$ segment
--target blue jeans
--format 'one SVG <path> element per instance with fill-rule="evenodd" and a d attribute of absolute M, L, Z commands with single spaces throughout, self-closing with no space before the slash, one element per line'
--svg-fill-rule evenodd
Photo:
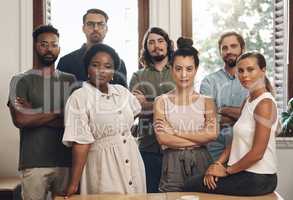
<path fill-rule="evenodd" d="M 146 175 L 146 179 L 147 191 L 149 193 L 155 193 L 159 192 L 158 189 L 161 175 L 162 163 L 162 154 L 158 153 L 149 152 L 141 151 L 141 155 L 144 162 Z"/>

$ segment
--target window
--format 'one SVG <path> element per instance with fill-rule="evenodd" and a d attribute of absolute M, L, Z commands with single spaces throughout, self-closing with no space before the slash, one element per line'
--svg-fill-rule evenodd
<path fill-rule="evenodd" d="M 104 43 L 108 44 L 113 47 L 124 61 L 127 67 L 128 79 L 130 79 L 130 75 L 137 70 L 138 54 L 137 55 L 138 49 L 137 43 L 138 39 L 138 13 L 137 0 L 133 0 L 117 1 L 113 0 L 103 1 L 85 1 L 81 0 L 79 1 L 63 0 L 64 1 L 57 0 L 51 0 L 51 23 L 56 27 L 57 27 L 60 33 L 60 42 L 61 50 L 60 57 L 68 53 L 81 47 L 82 44 L 86 42 L 85 37 L 82 31 L 82 17 L 87 10 L 91 8 L 98 8 L 103 10 L 109 15 L 108 27 L 108 31 L 104 41 Z"/>
<path fill-rule="evenodd" d="M 192 21 L 193 33 L 192 35 L 196 45 L 199 49 L 200 53 L 201 69 L 202 73 L 207 74 L 223 67 L 223 62 L 219 54 L 217 41 L 222 33 L 230 30 L 234 30 L 240 33 L 245 38 L 246 46 L 246 50 L 257 50 L 264 54 L 266 57 L 268 69 L 267 69 L 269 77 L 273 78 L 273 58 L 274 48 L 272 44 L 273 38 L 273 7 L 272 0 L 249 0 L 245 1 L 239 0 L 228 1 L 224 0 L 192 0 L 192 11 L 193 17 Z"/>
<path fill-rule="evenodd" d="M 200 79 L 210 72 L 214 71 L 223 65 L 218 52 L 218 47 L 217 40 L 222 33 L 228 30 L 235 30 L 241 33 L 246 40 L 247 50 L 257 50 L 264 54 L 267 61 L 268 71 L 268 75 L 274 84 L 276 89 L 278 106 L 281 111 L 285 109 L 287 100 L 290 94 L 288 96 L 287 81 L 290 77 L 289 71 L 287 67 L 288 45 L 289 36 L 288 25 L 288 0 L 249 0 L 244 2 L 240 0 L 231 1 L 219 0 L 192 0 L 192 26 L 193 30 L 192 35 L 196 45 L 200 49 L 201 62 L 200 73 L 197 80 L 199 85 Z"/>
<path fill-rule="evenodd" d="M 258 4 L 253 6 L 252 10 L 258 7 L 258 11 L 265 9 L 266 13 L 257 13 L 253 12 L 251 16 L 257 16 L 259 19 L 259 14 L 266 14 L 265 21 L 270 23 L 269 26 L 263 27 L 265 23 L 259 23 L 262 31 L 272 26 L 272 34 L 270 45 L 266 47 L 269 49 L 257 49 L 266 54 L 267 51 L 266 59 L 269 59 L 270 66 L 272 66 L 269 72 L 270 77 L 275 85 L 276 91 L 277 92 L 276 99 L 278 104 L 279 112 L 287 109 L 287 101 L 293 97 L 293 87 L 289 85 L 293 80 L 293 2 L 288 0 L 257 0 Z M 201 2 L 201 0 L 187 0 L 182 4 L 184 12 L 182 14 L 182 19 L 186 20 L 182 22 L 182 29 L 183 35 L 191 37 L 193 35 L 196 42 L 202 32 L 206 34 L 208 32 L 203 32 L 202 29 L 196 30 L 193 33 L 188 29 L 186 24 L 190 24 L 194 25 L 195 22 L 190 22 L 194 13 L 192 10 L 191 2 L 194 6 L 201 7 L 200 3 L 207 4 L 207 2 Z M 278 148 L 286 148 L 293 146 L 292 138 L 286 138 L 282 139 L 278 138 Z M 231 1 L 217 0 L 212 2 L 215 4 L 219 2 L 222 4 L 234 4 L 237 11 L 237 1 Z M 237 26 L 243 22 L 243 18 L 232 26 L 234 30 L 237 30 Z M 225 13 L 230 16 L 232 10 L 225 7 Z M 217 9 L 222 9 L 218 6 L 210 15 L 214 15 L 218 14 Z M 208 17 L 203 20 L 205 22 L 200 28 L 209 23 Z M 205 12 L 212 9 L 213 5 L 209 5 L 212 7 L 207 7 L 207 10 L 199 11 L 200 12 Z M 245 15 L 248 11 L 242 9 L 241 12 Z M 207 69 L 205 73 L 208 73 L 215 69 Z M 273 47 L 273 54 L 271 54 L 271 47 Z M 214 31 L 214 27 L 209 31 Z M 248 40 L 248 50 L 250 45 Z M 211 53 L 209 48 L 207 53 Z M 249 28 L 253 24 L 249 24 Z M 201 76 L 205 76 L 203 72 Z M 253 4 L 254 2 L 247 1 Z M 245 30 L 240 31 L 245 33 Z M 214 22 L 218 20 L 216 18 Z M 214 46 L 217 46 L 216 42 Z M 220 17 L 224 17 L 219 15 L 218 15 Z M 267 38 L 265 37 L 261 39 Z M 251 42 L 255 42 L 255 40 Z M 272 19 L 272 25 L 271 24 Z"/>
<path fill-rule="evenodd" d="M 112 1 L 103 1 L 91 2 L 85 10 L 84 6 L 87 5 L 84 1 L 79 1 L 83 4 L 80 9 L 84 8 L 84 12 L 87 9 L 94 7 L 102 8 L 108 13 L 110 17 L 110 21 L 119 21 L 119 25 L 125 25 L 122 29 L 116 30 L 112 29 L 112 32 L 116 31 L 114 36 L 110 36 L 109 32 L 107 36 L 104 41 L 113 46 L 124 60 L 126 64 L 128 71 L 128 79 L 130 79 L 133 71 L 137 70 L 138 66 L 138 57 L 142 39 L 145 32 L 149 26 L 149 0 L 130 0 L 118 2 L 118 4 L 123 4 L 123 6 L 119 6 L 116 1 L 110 0 Z M 33 0 L 33 21 L 34 27 L 43 24 L 52 23 L 52 19 L 55 26 L 59 29 L 61 28 L 55 24 L 54 20 L 54 8 L 56 3 L 61 4 L 67 3 L 65 7 L 61 8 L 63 13 L 62 14 L 61 18 L 66 17 L 67 12 L 66 8 L 71 10 L 71 6 L 67 5 L 77 4 L 78 2 L 67 1 L 47 0 Z M 85 40 L 83 35 L 81 31 L 81 25 L 69 34 L 78 33 L 78 40 L 75 38 L 70 42 L 75 41 L 78 49 Z M 116 45 L 109 41 L 110 37 L 119 40 L 123 39 L 124 43 Z M 78 19 L 77 18 L 75 23 L 81 23 L 81 19 L 83 14 L 78 14 L 74 13 Z M 61 46 L 62 50 L 61 55 L 63 55 L 70 50 L 65 50 L 65 46 Z M 127 18 L 131 18 L 131 22 L 126 22 L 120 19 L 124 19 Z M 131 35 L 127 34 L 130 26 L 134 26 L 131 29 L 132 33 Z M 66 23 L 66 27 L 67 26 L 75 22 L 75 21 L 71 20 Z M 124 11 L 123 16 L 119 18 L 116 14 L 120 13 Z M 114 9 L 113 5 L 117 5 L 114 7 L 120 11 L 113 13 Z M 128 48 L 130 45 L 132 49 L 137 49 L 129 52 Z M 60 41 L 64 34 L 63 35 L 61 31 Z M 105 4 L 110 4 L 106 7 Z M 122 47 L 124 49 L 117 49 Z M 117 36 L 117 33 L 121 35 Z M 81 38 L 82 42 L 79 42 Z M 74 50 L 73 46 L 71 50 Z M 127 8 L 123 10 L 122 8 Z M 61 40 L 61 45 L 63 43 Z M 135 25 L 136 29 L 134 27 Z"/>

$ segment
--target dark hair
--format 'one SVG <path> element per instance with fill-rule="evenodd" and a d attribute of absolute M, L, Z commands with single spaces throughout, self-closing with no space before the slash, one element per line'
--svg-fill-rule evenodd
<path fill-rule="evenodd" d="M 145 33 L 144 38 L 142 44 L 143 47 L 141 51 L 140 58 L 140 64 L 144 66 L 145 67 L 150 66 L 148 65 L 153 64 L 153 61 L 149 52 L 147 48 L 147 41 L 150 34 L 152 33 L 160 35 L 164 38 L 167 44 L 167 54 L 169 61 L 171 60 L 174 50 L 173 44 L 169 37 L 169 35 L 162 29 L 158 27 L 152 27 Z"/>
<path fill-rule="evenodd" d="M 189 38 L 180 37 L 177 41 L 177 49 L 174 53 L 172 58 L 171 61 L 172 67 L 176 56 L 184 56 L 182 57 L 188 56 L 192 56 L 194 59 L 194 63 L 196 67 L 197 68 L 199 64 L 198 51 L 198 50 L 193 47 L 193 40 Z"/>
<path fill-rule="evenodd" d="M 239 43 L 242 50 L 245 49 L 245 42 L 242 36 L 238 33 L 234 31 L 229 31 L 231 32 L 227 32 L 223 34 L 222 34 L 218 41 L 218 44 L 219 52 L 221 52 L 221 46 L 222 42 L 224 39 L 225 38 L 229 36 L 235 36 L 237 39 Z"/>
<path fill-rule="evenodd" d="M 91 9 L 87 10 L 87 11 L 83 16 L 83 25 L 85 22 L 86 18 L 88 14 L 99 14 L 104 16 L 105 17 L 105 21 L 107 22 L 109 18 L 107 14 L 103 10 L 97 9 Z"/>
<path fill-rule="evenodd" d="M 265 58 L 261 53 L 252 51 L 254 52 L 247 52 L 243 54 L 237 59 L 236 64 L 237 64 L 242 60 L 248 58 L 255 58 L 260 69 L 265 69 L 266 67 L 266 62 Z M 275 95 L 275 93 L 272 85 L 266 75 L 265 78 L 265 84 L 266 90 L 274 95 Z"/>
<path fill-rule="evenodd" d="M 113 60 L 114 64 L 114 69 L 116 72 L 120 65 L 120 59 L 118 55 L 115 50 L 111 47 L 105 44 L 99 43 L 94 45 L 85 53 L 83 60 L 86 72 L 87 73 L 90 63 L 92 59 L 96 54 L 100 52 L 104 52 L 109 54 Z"/>
<path fill-rule="evenodd" d="M 59 38 L 59 34 L 58 30 L 51 25 L 41 25 L 37 27 L 33 32 L 32 37 L 33 35 L 33 40 L 36 41 L 39 35 L 45 33 L 52 33 L 56 35 L 57 35 L 58 39 Z"/>

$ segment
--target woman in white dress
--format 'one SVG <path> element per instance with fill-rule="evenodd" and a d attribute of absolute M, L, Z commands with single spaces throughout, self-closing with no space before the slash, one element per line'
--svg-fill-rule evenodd
<path fill-rule="evenodd" d="M 277 165 L 276 154 L 275 133 L 277 126 L 277 106 L 272 93 L 272 87 L 265 74 L 266 68 L 266 61 L 262 54 L 255 52 L 247 52 L 239 57 L 237 61 L 237 69 L 238 77 L 242 85 L 249 91 L 249 95 L 243 104 L 240 117 L 233 127 L 233 136 L 232 145 L 226 148 L 217 161 L 208 168 L 204 177 L 194 177 L 187 181 L 185 185 L 185 191 L 190 191 L 214 193 L 232 195 L 249 196 L 262 195 L 273 192 L 277 185 Z"/>
<path fill-rule="evenodd" d="M 63 139 L 63 143 L 68 146 L 72 146 L 73 155 L 71 181 L 68 187 L 66 196 L 70 196 L 76 192 L 80 181 L 80 186 L 81 194 L 114 193 L 142 193 L 146 192 L 144 165 L 135 140 L 131 134 L 130 129 L 133 124 L 135 117 L 140 113 L 141 109 L 139 102 L 127 89 L 122 86 L 109 84 L 119 64 L 120 60 L 115 50 L 104 44 L 97 44 L 90 48 L 85 55 L 84 61 L 89 78 L 88 82 L 84 82 L 82 87 L 74 92 L 67 101 L 65 112 L 65 131 Z"/>

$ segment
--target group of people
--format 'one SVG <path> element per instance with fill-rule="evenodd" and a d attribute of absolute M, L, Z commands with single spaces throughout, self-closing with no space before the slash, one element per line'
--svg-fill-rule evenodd
<path fill-rule="evenodd" d="M 54 195 L 64 195 L 68 197 L 79 191 L 83 194 L 110 193 L 130 193 L 192 191 L 236 195 L 260 195 L 272 192 L 277 186 L 275 135 L 278 114 L 272 88 L 266 76 L 266 64 L 264 56 L 257 52 L 245 52 L 245 42 L 241 35 L 235 32 L 227 32 L 220 37 L 218 45 L 220 54 L 224 62 L 224 67 L 204 78 L 201 84 L 199 93 L 194 90 L 194 79 L 200 63 L 197 50 L 191 39 L 180 37 L 177 41 L 177 50 L 165 30 L 158 27 L 151 27 L 145 35 L 141 52 L 140 63 L 141 68 L 133 74 L 128 89 L 125 64 L 113 48 L 102 43 L 107 31 L 108 14 L 98 9 L 89 9 L 83 17 L 83 31 L 87 40 L 81 48 L 61 58 L 55 70 L 55 63 L 60 51 L 58 30 L 50 25 L 42 25 L 33 32 L 34 46 L 37 62 L 33 69 L 15 76 L 11 80 L 8 104 L 13 122 L 20 130 L 20 139 L 19 168 L 22 180 L 22 193 L 24 199 L 45 199 L 49 190 Z M 138 118 L 138 125 L 134 128 L 135 118 Z"/>

